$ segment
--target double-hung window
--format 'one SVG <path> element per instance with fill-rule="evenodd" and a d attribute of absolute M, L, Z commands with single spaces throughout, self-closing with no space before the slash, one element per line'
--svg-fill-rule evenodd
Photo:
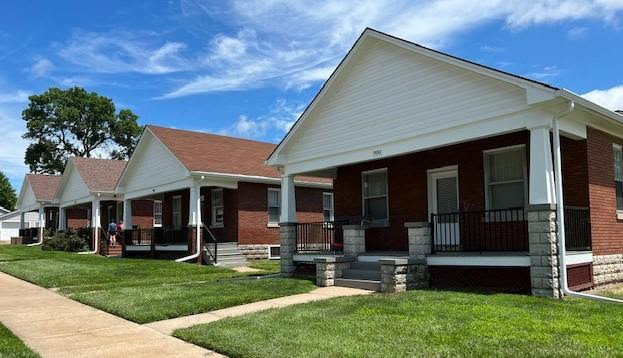
<path fill-rule="evenodd" d="M 280 189 L 276 188 L 268 188 L 268 225 L 276 225 L 280 222 L 281 208 Z"/>
<path fill-rule="evenodd" d="M 613 145 L 614 159 L 614 176 L 616 197 L 617 213 L 623 213 L 623 154 L 621 146 L 617 145 Z"/>
<path fill-rule="evenodd" d="M 181 195 L 177 195 L 172 197 L 172 219 L 173 229 L 176 230 L 181 230 L 182 224 L 181 199 Z"/>
<path fill-rule="evenodd" d="M 525 207 L 526 198 L 526 163 L 525 148 L 524 145 L 492 150 L 484 152 L 486 202 L 486 206 L 488 210 L 515 208 Z"/>
<path fill-rule="evenodd" d="M 223 188 L 211 189 L 211 227 L 223 227 L 224 223 L 224 215 L 223 192 Z"/>
<path fill-rule="evenodd" d="M 153 205 L 153 227 L 162 227 L 162 201 L 160 200 L 154 200 Z"/>
<path fill-rule="evenodd" d="M 362 173 L 362 178 L 363 216 L 373 222 L 384 222 L 388 221 L 388 180 L 387 169 L 382 169 L 378 170 L 368 171 Z"/>
<path fill-rule="evenodd" d="M 322 198 L 323 196 L 323 217 L 325 222 L 329 222 L 334 220 L 334 198 L 333 193 L 324 192 Z"/>

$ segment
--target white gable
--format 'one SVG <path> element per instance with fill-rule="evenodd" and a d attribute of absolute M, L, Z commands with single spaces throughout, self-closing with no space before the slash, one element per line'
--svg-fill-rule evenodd
<path fill-rule="evenodd" d="M 78 171 L 71 162 L 68 162 L 68 168 L 63 175 L 64 177 L 61 184 L 62 188 L 60 193 L 57 193 L 60 203 L 65 203 L 69 202 L 78 201 L 89 197 L 91 193 L 86 184 L 80 175 Z"/>
<path fill-rule="evenodd" d="M 19 205 L 17 209 L 25 211 L 33 210 L 39 208 L 39 204 L 36 199 L 34 192 L 28 180 L 24 180 L 23 186 L 24 184 L 25 186 L 18 201 Z"/>
<path fill-rule="evenodd" d="M 146 129 L 136 150 L 129 161 L 118 188 L 127 194 L 139 191 L 153 188 L 187 179 L 187 170 L 159 140 L 147 129 Z"/>
<path fill-rule="evenodd" d="M 518 86 L 471 71 L 409 50 L 389 42 L 373 39 L 367 39 L 323 96 L 300 124 L 282 150 L 289 163 L 331 156 L 340 153 L 378 146 L 430 133 L 527 108 L 526 90 Z"/>

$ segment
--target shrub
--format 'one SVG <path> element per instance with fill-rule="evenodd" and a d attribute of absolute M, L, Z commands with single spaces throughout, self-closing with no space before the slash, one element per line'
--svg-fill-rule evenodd
<path fill-rule="evenodd" d="M 87 240 L 81 235 L 76 231 L 70 229 L 66 231 L 59 231 L 50 238 L 44 239 L 42 246 L 42 250 L 59 251 L 69 251 L 71 252 L 84 251 L 88 249 Z"/>

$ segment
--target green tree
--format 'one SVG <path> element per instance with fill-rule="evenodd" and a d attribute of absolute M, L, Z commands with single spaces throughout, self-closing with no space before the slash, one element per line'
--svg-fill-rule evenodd
<path fill-rule="evenodd" d="M 32 141 L 25 153 L 25 162 L 32 172 L 55 174 L 62 172 L 69 156 L 91 157 L 96 153 L 104 154 L 116 159 L 128 159 L 135 147 L 143 128 L 137 124 L 137 117 L 130 109 L 122 109 L 118 113 L 111 99 L 93 92 L 88 92 L 79 86 L 67 89 L 51 88 L 39 95 L 29 96 L 30 104 L 21 114 L 26 123 L 27 132 L 22 136 Z"/>
<path fill-rule="evenodd" d="M 13 210 L 17 199 L 16 194 L 14 189 L 11 185 L 8 179 L 4 173 L 0 172 L 0 206 L 1 206 L 9 210 Z"/>

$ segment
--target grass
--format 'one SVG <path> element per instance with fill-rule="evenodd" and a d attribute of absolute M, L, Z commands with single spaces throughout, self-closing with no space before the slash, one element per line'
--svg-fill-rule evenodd
<path fill-rule="evenodd" d="M 263 260 L 255 260 L 249 261 L 248 267 L 254 268 L 272 273 L 276 273 L 280 272 L 280 260 L 270 260 L 267 259 Z"/>
<path fill-rule="evenodd" d="M 47 288 L 52 288 L 73 299 L 139 323 L 143 323 L 182 316 L 282 296 L 307 292 L 315 287 L 307 280 L 273 278 L 249 279 L 250 273 L 238 273 L 225 268 L 176 263 L 172 261 L 131 259 L 111 259 L 94 255 L 81 255 L 74 253 L 42 251 L 39 247 L 9 246 L 2 245 L 0 249 L 0 271 Z"/>
<path fill-rule="evenodd" d="M 398 294 L 377 294 L 366 296 L 333 299 L 251 314 L 176 331 L 174 336 L 233 357 L 297 357 L 424 356 L 619 356 L 623 355 L 623 306 L 577 299 L 559 301 L 521 295 L 487 294 L 425 290 L 419 290 Z"/>
<path fill-rule="evenodd" d="M 40 356 L 28 347 L 8 329 L 0 323 L 0 358 L 33 358 Z"/>

